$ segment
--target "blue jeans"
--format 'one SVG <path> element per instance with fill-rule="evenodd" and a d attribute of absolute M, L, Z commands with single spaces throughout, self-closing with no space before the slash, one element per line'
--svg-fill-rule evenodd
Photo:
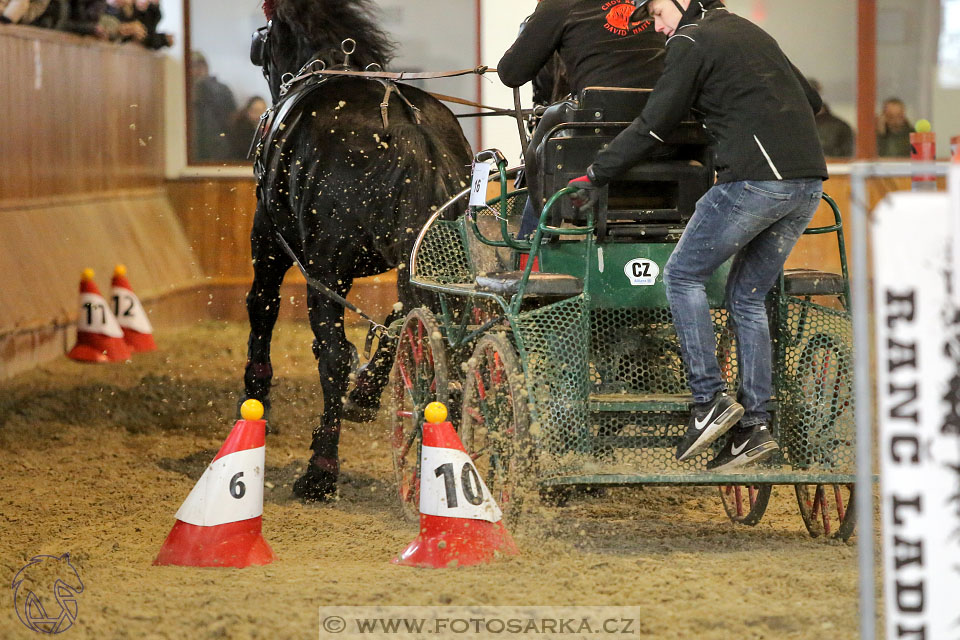
<path fill-rule="evenodd" d="M 531 237 L 536 229 L 539 219 L 539 215 L 534 206 L 532 197 L 528 197 L 522 213 L 521 223 L 517 235 L 517 239 L 521 240 L 525 240 Z"/>
<path fill-rule="evenodd" d="M 716 356 L 716 339 L 704 283 L 729 258 L 734 257 L 726 286 L 726 307 L 736 328 L 739 370 L 742 376 L 739 399 L 745 410 L 741 423 L 746 427 L 770 420 L 765 404 L 771 399 L 772 377 L 772 349 L 765 299 L 776 280 L 790 252 L 814 215 L 822 196 L 822 181 L 818 179 L 773 181 L 746 181 L 714 185 L 698 202 L 695 211 L 665 267 L 664 276 L 666 291 L 695 403 L 705 403 L 726 387 Z"/>

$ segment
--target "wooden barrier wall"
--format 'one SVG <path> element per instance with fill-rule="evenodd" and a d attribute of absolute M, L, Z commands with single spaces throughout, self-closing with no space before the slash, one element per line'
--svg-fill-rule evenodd
<path fill-rule="evenodd" d="M 0 186 L 0 270 L 5 280 L 0 292 L 0 379 L 64 353 L 72 340 L 81 270 L 93 267 L 100 290 L 107 295 L 114 264 L 126 263 L 132 284 L 150 311 L 155 326 L 199 317 L 202 274 L 164 190 L 162 58 L 135 45 L 120 46 L 58 32 L 6 25 L 0 31 Z"/>
<path fill-rule="evenodd" d="M 213 287 L 210 310 L 215 319 L 246 321 L 245 297 L 253 276 L 249 237 L 256 205 L 255 182 L 252 178 L 186 178 L 168 182 L 167 187 L 169 198 L 191 243 L 191 247 L 209 283 Z M 380 322 L 386 318 L 396 300 L 396 273 L 392 271 L 383 275 L 356 279 L 348 299 Z M 282 290 L 281 318 L 306 320 L 305 280 L 295 267 L 287 273 Z M 346 317 L 347 324 L 363 323 L 363 319 L 348 310 Z"/>

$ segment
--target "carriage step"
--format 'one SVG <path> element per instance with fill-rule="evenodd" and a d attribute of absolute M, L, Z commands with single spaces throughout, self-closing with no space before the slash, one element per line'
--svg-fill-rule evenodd
<path fill-rule="evenodd" d="M 594 412 L 612 412 L 635 411 L 664 412 L 684 412 L 689 411 L 693 403 L 693 397 L 688 394 L 590 394 L 589 399 L 589 411 Z"/>
<path fill-rule="evenodd" d="M 588 404 L 590 413 L 605 412 L 689 412 L 693 404 L 692 394 L 628 394 L 616 393 L 614 394 L 590 394 Z M 766 406 L 768 411 L 777 411 L 777 399 L 769 400 Z"/>

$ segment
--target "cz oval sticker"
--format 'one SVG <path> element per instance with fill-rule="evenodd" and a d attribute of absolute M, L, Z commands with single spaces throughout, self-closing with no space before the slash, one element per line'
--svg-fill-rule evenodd
<path fill-rule="evenodd" d="M 630 261 L 625 265 L 624 270 L 625 275 L 629 278 L 631 285 L 636 286 L 651 286 L 655 284 L 660 272 L 659 266 L 650 259 L 643 258 L 639 258 Z"/>

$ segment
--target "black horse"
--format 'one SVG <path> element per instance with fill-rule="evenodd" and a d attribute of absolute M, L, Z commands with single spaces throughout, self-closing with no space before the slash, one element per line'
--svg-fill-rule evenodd
<path fill-rule="evenodd" d="M 345 298 L 354 279 L 398 269 L 398 297 L 407 310 L 423 302 L 409 282 L 406 262 L 417 233 L 433 210 L 466 186 L 471 150 L 453 113 L 428 94 L 413 87 L 362 77 L 308 75 L 317 69 L 358 69 L 386 67 L 394 47 L 373 19 L 373 3 L 368 0 L 267 0 L 264 7 L 269 23 L 256 34 L 250 57 L 263 67 L 273 99 L 271 132 L 260 137 L 258 204 L 250 237 L 255 278 L 246 300 L 250 326 L 244 397 L 267 402 L 271 384 L 270 341 L 280 305 L 280 284 L 293 263 L 286 244 L 309 276 Z M 353 350 L 344 333 L 344 308 L 314 287 L 308 286 L 308 308 L 324 402 L 320 425 L 314 430 L 308 469 L 294 484 L 294 494 L 308 500 L 324 500 L 335 494 L 338 471 L 338 444 Z M 369 364 L 360 371 L 347 403 L 368 419 L 375 415 L 392 363 L 394 345 L 382 338 Z M 348 58 L 343 42 L 348 37 L 356 42 L 355 51 Z"/>

